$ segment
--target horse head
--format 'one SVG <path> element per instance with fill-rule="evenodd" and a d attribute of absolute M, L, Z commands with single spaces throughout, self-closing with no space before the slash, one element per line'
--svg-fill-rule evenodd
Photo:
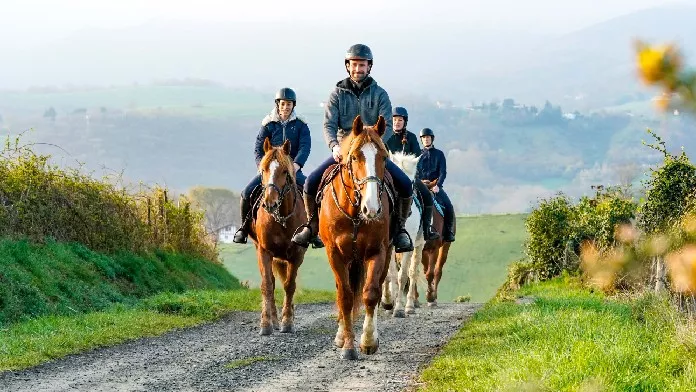
<path fill-rule="evenodd" d="M 264 149 L 265 154 L 260 163 L 259 168 L 262 178 L 262 183 L 265 189 L 262 199 L 262 206 L 268 210 L 278 209 L 285 195 L 291 190 L 295 183 L 295 173 L 292 159 L 290 157 L 290 143 L 288 139 L 279 147 L 273 147 L 269 138 L 265 138 Z"/>
<path fill-rule="evenodd" d="M 388 151 L 382 140 L 386 127 L 386 121 L 381 115 L 374 126 L 365 126 L 359 114 L 354 120 L 352 130 L 342 143 L 341 158 L 349 173 L 351 180 L 354 194 L 359 204 L 359 211 L 366 220 L 378 219 L 381 214 L 382 210 L 381 196 L 384 189 L 384 177 L 388 155 Z"/>

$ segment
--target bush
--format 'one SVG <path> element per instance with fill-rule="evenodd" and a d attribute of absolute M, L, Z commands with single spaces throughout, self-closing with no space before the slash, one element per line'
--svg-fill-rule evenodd
<path fill-rule="evenodd" d="M 27 238 L 36 242 L 44 241 L 47 237 L 63 242 L 78 242 L 94 250 L 111 253 L 123 250 L 137 252 L 159 249 L 190 254 L 212 260 L 217 258 L 214 245 L 205 234 L 201 213 L 191 211 L 189 202 L 183 196 L 176 203 L 168 197 L 167 190 L 157 187 L 150 189 L 142 187 L 137 192 L 130 192 L 113 179 L 97 180 L 73 168 L 63 169 L 49 163 L 50 156 L 36 154 L 27 146 L 20 146 L 18 138 L 11 142 L 9 138 L 0 156 L 0 235 L 13 238 Z"/>
<path fill-rule="evenodd" d="M 669 154 L 664 147 L 664 142 L 655 134 L 649 131 L 657 140 L 657 145 L 649 145 L 664 154 L 663 164 L 655 170 L 651 170 L 651 177 L 646 183 L 647 192 L 645 201 L 640 209 L 640 219 L 639 224 L 642 229 L 648 233 L 653 233 L 670 230 L 680 220 L 694 200 L 693 196 L 696 189 L 696 168 L 690 161 L 684 152 L 677 156 Z"/>
<path fill-rule="evenodd" d="M 526 226 L 529 236 L 526 245 L 526 254 L 539 278 L 547 279 L 560 273 L 563 262 L 562 256 L 567 243 L 572 237 L 572 231 L 575 214 L 571 201 L 566 195 L 560 193 L 555 197 L 548 199 L 542 199 L 538 207 L 531 212 L 526 221 Z"/>
<path fill-rule="evenodd" d="M 637 205 L 633 200 L 624 197 L 624 192 L 618 189 L 598 186 L 596 195 L 592 198 L 583 196 L 575 206 L 566 195 L 561 193 L 549 199 L 543 199 L 537 208 L 532 211 L 526 222 L 529 238 L 526 244 L 526 254 L 530 264 L 522 263 L 510 271 L 510 285 L 517 286 L 530 276 L 540 280 L 544 280 L 559 275 L 563 270 L 574 271 L 579 267 L 579 256 L 581 244 L 588 241 L 604 251 L 616 245 L 615 232 L 619 225 L 629 223 L 635 216 Z"/>

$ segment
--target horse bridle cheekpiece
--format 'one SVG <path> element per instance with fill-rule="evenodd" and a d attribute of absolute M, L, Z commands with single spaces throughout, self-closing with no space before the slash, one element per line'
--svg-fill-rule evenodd
<path fill-rule="evenodd" d="M 342 177 L 342 183 L 349 201 L 354 208 L 359 208 L 361 199 L 362 197 L 360 192 L 366 184 L 373 182 L 377 183 L 379 191 L 378 199 L 380 206 L 377 216 L 374 219 L 380 218 L 382 213 L 382 197 L 385 185 L 383 180 L 376 176 L 368 176 L 358 180 L 355 176 L 352 166 L 353 161 L 357 161 L 357 157 L 353 155 L 349 155 L 349 159 L 347 164 L 344 164 L 347 166 L 350 178 L 353 184 L 353 191 L 355 198 L 355 204 L 351 199 L 347 190 L 345 182 Z M 352 151 L 352 142 L 349 151 Z"/>
<path fill-rule="evenodd" d="M 265 203 L 261 203 L 262 207 L 273 217 L 275 221 L 282 225 L 285 229 L 288 219 L 295 213 L 295 208 L 292 208 L 289 214 L 284 216 L 280 212 L 280 208 L 286 195 L 289 191 L 293 191 L 293 207 L 297 201 L 297 191 L 291 176 L 289 173 L 286 173 L 286 182 L 282 189 L 273 183 L 262 185 L 262 194 L 267 188 L 271 188 L 278 192 L 280 202 L 271 208 Z"/>

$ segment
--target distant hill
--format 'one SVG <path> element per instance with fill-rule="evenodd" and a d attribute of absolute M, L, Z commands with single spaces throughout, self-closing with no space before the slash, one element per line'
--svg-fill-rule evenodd
<path fill-rule="evenodd" d="M 516 58 L 512 57 L 508 62 L 490 68 L 485 74 L 469 78 L 463 76 L 461 85 L 470 89 L 472 85 L 478 86 L 481 97 L 513 97 L 524 102 L 541 102 L 548 99 L 568 109 L 578 109 L 585 110 L 625 104 L 631 102 L 649 100 L 654 92 L 640 85 L 636 77 L 633 39 L 640 38 L 656 43 L 675 41 L 684 49 L 689 61 L 693 63 L 696 50 L 696 7 L 685 5 L 670 5 L 641 11 L 606 21 L 572 33 L 550 39 L 529 49 L 526 55 Z"/>

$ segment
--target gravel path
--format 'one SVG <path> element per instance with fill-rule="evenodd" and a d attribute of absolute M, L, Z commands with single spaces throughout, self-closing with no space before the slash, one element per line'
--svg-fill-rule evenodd
<path fill-rule="evenodd" d="M 476 304 L 441 304 L 435 308 L 419 308 L 417 314 L 404 319 L 395 319 L 381 310 L 376 322 L 380 335 L 380 348 L 374 356 L 361 355 L 357 361 L 339 360 L 339 350 L 332 345 L 336 327 L 334 304 L 313 304 L 296 306 L 296 334 L 275 333 L 267 338 L 257 335 L 259 312 L 235 312 L 214 323 L 168 333 L 160 337 L 139 339 L 120 345 L 71 356 L 23 371 L 0 373 L 0 391 L 26 392 L 51 391 L 338 391 L 400 391 L 412 385 L 420 367 L 430 361 L 437 351 L 461 326 L 480 305 Z M 361 317 L 356 323 L 357 340 L 363 323 Z"/>

